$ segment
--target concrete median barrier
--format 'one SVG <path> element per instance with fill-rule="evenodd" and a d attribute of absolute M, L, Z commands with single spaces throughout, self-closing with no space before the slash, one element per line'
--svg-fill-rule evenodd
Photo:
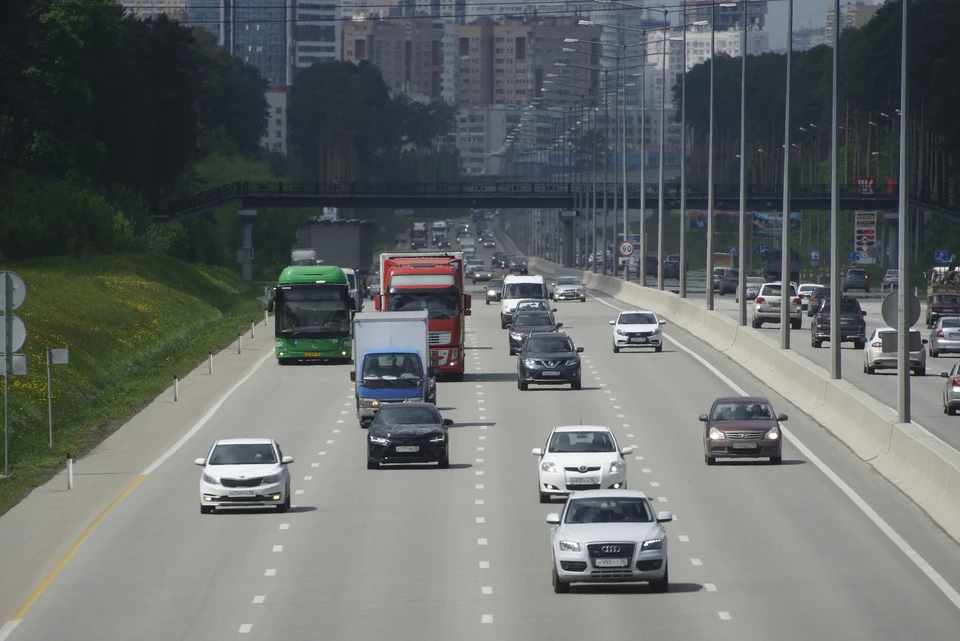
<path fill-rule="evenodd" d="M 589 289 L 607 294 L 629 306 L 647 309 L 665 317 L 669 322 L 691 333 L 726 355 L 807 413 L 925 510 L 951 536 L 960 542 L 960 453 L 917 424 L 898 424 L 891 409 L 848 382 L 830 380 L 826 370 L 793 351 L 780 349 L 779 344 L 751 327 L 741 327 L 732 319 L 719 312 L 706 310 L 701 303 L 679 298 L 677 294 L 647 288 L 616 278 L 565 268 L 541 259 L 532 259 L 529 266 L 540 274 L 580 276 Z"/>

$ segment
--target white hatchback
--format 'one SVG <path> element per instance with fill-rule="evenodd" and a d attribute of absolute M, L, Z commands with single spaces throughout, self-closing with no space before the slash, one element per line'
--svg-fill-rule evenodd
<path fill-rule="evenodd" d="M 195 464 L 204 468 L 200 482 L 200 512 L 206 515 L 218 507 L 275 506 L 281 513 L 290 509 L 290 474 L 287 466 L 295 461 L 292 456 L 283 456 L 279 445 L 275 440 L 263 438 L 244 438 L 240 439 L 225 439 L 215 442 L 206 458 L 196 458 Z"/>
<path fill-rule="evenodd" d="M 619 449 L 614 435 L 609 427 L 576 425 L 555 427 L 552 431 L 544 448 L 534 448 L 531 453 L 538 458 L 538 482 L 540 503 L 549 503 L 552 496 L 565 496 L 574 491 L 597 489 L 625 489 L 627 484 L 625 455 L 633 453 L 632 446 Z"/>
<path fill-rule="evenodd" d="M 665 320 L 659 319 L 653 312 L 645 311 L 626 311 L 620 313 L 617 319 L 608 322 L 613 326 L 612 340 L 613 352 L 617 353 L 624 348 L 653 347 L 655 352 L 662 352 L 662 334 L 661 327 L 666 324 Z"/>

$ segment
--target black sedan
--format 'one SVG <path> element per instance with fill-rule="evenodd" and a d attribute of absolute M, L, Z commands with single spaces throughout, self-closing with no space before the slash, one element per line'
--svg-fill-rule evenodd
<path fill-rule="evenodd" d="M 428 403 L 389 403 L 381 406 L 375 418 L 369 427 L 367 438 L 368 442 L 367 469 L 378 469 L 382 463 L 416 463 L 437 462 L 439 468 L 445 469 L 449 467 L 449 439 L 447 427 L 453 424 L 452 419 L 442 419 L 435 405 Z"/>
<path fill-rule="evenodd" d="M 565 333 L 532 333 L 524 343 L 518 355 L 518 389 L 527 391 L 529 384 L 570 384 L 572 389 L 580 390 L 582 386 L 581 377 L 581 362 L 579 354 L 584 351 L 583 347 L 575 347 L 571 338 Z"/>
<path fill-rule="evenodd" d="M 496 302 L 500 302 L 503 284 L 503 278 L 496 278 L 489 281 L 485 289 L 485 297 L 486 305 L 489 305 L 491 301 Z"/>
<path fill-rule="evenodd" d="M 509 333 L 509 351 L 511 356 L 519 352 L 524 342 L 530 334 L 535 333 L 553 332 L 557 331 L 562 327 L 562 323 L 557 323 L 550 312 L 540 311 L 525 312 L 515 314 Z"/>

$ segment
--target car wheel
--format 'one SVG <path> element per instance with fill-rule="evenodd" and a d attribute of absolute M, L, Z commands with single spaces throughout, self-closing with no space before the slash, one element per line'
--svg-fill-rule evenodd
<path fill-rule="evenodd" d="M 586 302 L 586 298 L 584 296 L 582 299 L 581 297 L 581 302 L 584 303 Z"/>
<path fill-rule="evenodd" d="M 615 353 L 619 353 L 620 349 L 617 345 L 614 344 L 612 348 L 614 354 Z"/>
<path fill-rule="evenodd" d="M 950 416 L 956 416 L 957 414 L 957 408 L 951 405 L 946 407 L 946 413 Z"/>
<path fill-rule="evenodd" d="M 822 344 L 821 341 L 812 338 L 811 341 L 811 347 L 816 349 L 820 348 Z"/>
<path fill-rule="evenodd" d="M 572 382 L 571 385 L 571 389 L 574 390 L 581 390 L 582 388 L 582 382 L 578 380 L 579 381 Z"/>
<path fill-rule="evenodd" d="M 555 594 L 564 594 L 569 593 L 570 589 L 570 584 L 565 582 L 561 581 L 556 570 L 555 561 L 552 576 L 552 582 Z"/>
<path fill-rule="evenodd" d="M 716 457 L 705 454 L 704 457 L 705 462 L 708 466 L 712 466 L 716 464 Z"/>
<path fill-rule="evenodd" d="M 863 340 L 856 340 L 855 339 L 854 344 L 855 349 L 859 350 L 863 350 L 865 347 L 865 341 Z"/>
<path fill-rule="evenodd" d="M 539 492 L 539 500 L 540 504 L 546 504 L 551 503 L 551 495 L 547 493 Z"/>
<path fill-rule="evenodd" d="M 801 317 L 796 319 L 792 319 L 791 322 L 791 328 L 794 330 L 800 330 L 802 327 L 802 321 Z"/>
<path fill-rule="evenodd" d="M 490 305 L 490 301 L 488 299 L 486 302 L 487 307 L 488 306 Z"/>
<path fill-rule="evenodd" d="M 379 463 L 375 461 L 372 461 L 368 460 L 367 463 L 367 469 L 370 470 L 374 470 L 379 469 Z"/>
<path fill-rule="evenodd" d="M 655 353 L 661 353 L 662 351 L 662 345 L 659 345 L 654 348 Z"/>
<path fill-rule="evenodd" d="M 918 368 L 913 370 L 913 375 L 916 376 L 925 376 L 925 367 L 923 368 Z"/>
<path fill-rule="evenodd" d="M 518 379 L 518 389 L 522 391 L 526 391 L 528 388 L 528 384 L 522 380 Z"/>
<path fill-rule="evenodd" d="M 209 514 L 213 513 L 214 509 L 215 509 L 214 506 L 200 505 L 200 513 L 203 514 Z"/>
<path fill-rule="evenodd" d="M 777 455 L 779 456 L 772 456 L 769 460 L 770 464 L 774 465 L 778 465 L 782 464 L 782 455 Z"/>
<path fill-rule="evenodd" d="M 762 326 L 762 322 L 760 321 L 756 318 L 755 317 L 752 321 L 752 327 L 756 329 L 760 329 Z"/>
<path fill-rule="evenodd" d="M 290 492 L 289 488 L 287 488 L 283 504 L 277 506 L 277 511 L 281 513 L 285 513 L 290 509 L 291 505 L 291 501 Z"/>
<path fill-rule="evenodd" d="M 448 457 L 444 457 L 438 460 L 438 468 L 441 469 L 448 469 L 449 467 L 449 459 Z"/>
<path fill-rule="evenodd" d="M 876 372 L 876 368 L 871 366 L 867 365 L 865 369 L 866 373 L 869 375 L 874 375 Z"/>
<path fill-rule="evenodd" d="M 650 584 L 652 591 L 656 593 L 665 593 L 669 591 L 669 565 L 666 564 L 663 577 L 659 580 L 651 581 Z"/>
<path fill-rule="evenodd" d="M 938 358 L 939 355 L 938 352 L 937 352 L 931 348 L 929 350 L 929 355 L 933 358 Z"/>

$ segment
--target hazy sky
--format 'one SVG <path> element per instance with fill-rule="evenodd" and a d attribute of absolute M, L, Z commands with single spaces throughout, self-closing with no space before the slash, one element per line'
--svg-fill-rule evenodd
<path fill-rule="evenodd" d="M 820 28 L 824 27 L 826 11 L 833 4 L 833 0 L 794 0 L 794 26 L 796 30 L 806 28 L 811 25 Z M 787 0 L 770 1 L 765 29 L 770 35 L 770 46 L 775 49 L 786 47 Z M 846 0 L 841 3 L 846 5 Z"/>

